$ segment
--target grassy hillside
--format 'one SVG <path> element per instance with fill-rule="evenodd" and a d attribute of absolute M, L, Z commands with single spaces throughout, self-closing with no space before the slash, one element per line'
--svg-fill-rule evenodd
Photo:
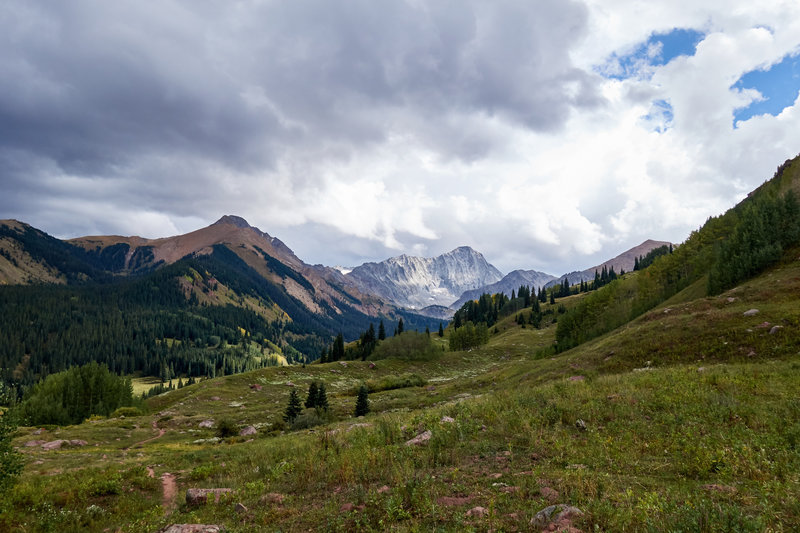
<path fill-rule="evenodd" d="M 447 352 L 433 362 L 398 361 L 354 362 L 271 368 L 206 381 L 150 399 L 150 415 L 99 420 L 64 428 L 22 428 L 15 440 L 27 460 L 22 480 L 10 495 L 0 528 L 9 531 L 56 531 L 89 530 L 154 531 L 170 523 L 223 523 L 228 531 L 278 530 L 527 531 L 536 512 L 553 503 L 570 503 L 585 512 L 570 524 L 581 531 L 788 531 L 800 529 L 800 406 L 797 399 L 800 380 L 800 249 L 794 248 L 764 274 L 716 297 L 698 296 L 695 284 L 619 329 L 553 357 L 537 355 L 555 339 L 555 325 L 542 330 L 519 327 L 511 315 L 499 322 L 489 344 L 466 352 Z M 280 419 L 293 384 L 303 398 L 312 380 L 325 381 L 334 421 L 310 429 L 282 430 Z M 358 384 L 384 382 L 413 374 L 425 384 L 371 393 L 372 414 L 360 419 L 350 418 Z M 225 487 L 235 491 L 217 503 L 194 508 L 183 503 L 186 488 Z M 257 434 L 214 442 L 215 429 L 199 427 L 205 419 L 220 425 L 226 418 L 238 428 L 254 424 Z M 83 439 L 89 444 L 49 451 L 23 445 L 30 440 Z M 432 436 L 426 444 L 408 447 L 405 442 L 428 429 Z M 563 300 L 573 307 L 587 296 L 582 295 Z"/>

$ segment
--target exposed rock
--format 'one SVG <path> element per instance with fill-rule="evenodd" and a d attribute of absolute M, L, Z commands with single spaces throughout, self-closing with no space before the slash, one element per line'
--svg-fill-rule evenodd
<path fill-rule="evenodd" d="M 45 428 L 40 428 L 32 432 L 33 435 L 39 435 L 46 430 L 43 429 Z"/>
<path fill-rule="evenodd" d="M 361 511 L 365 510 L 365 505 L 361 504 L 362 505 L 356 505 L 350 502 L 347 502 L 340 507 L 340 512 Z"/>
<path fill-rule="evenodd" d="M 555 504 L 547 507 L 538 512 L 530 522 L 532 526 L 541 528 L 546 527 L 550 524 L 564 522 L 583 515 L 583 511 L 575 507 L 564 504 Z"/>
<path fill-rule="evenodd" d="M 290 387 L 295 387 L 295 384 L 293 382 L 289 381 L 285 384 Z"/>
<path fill-rule="evenodd" d="M 69 444 L 73 446 L 84 446 L 88 445 L 87 441 L 78 439 L 72 439 L 74 440 L 69 440 Z"/>
<path fill-rule="evenodd" d="M 732 494 L 737 492 L 737 488 L 733 486 L 716 484 L 707 484 L 703 485 L 703 489 L 716 492 L 720 492 Z"/>
<path fill-rule="evenodd" d="M 282 505 L 284 501 L 284 495 L 279 493 L 269 493 L 261 497 L 261 502 L 274 505 Z"/>
<path fill-rule="evenodd" d="M 560 496 L 559 492 L 547 486 L 545 486 L 540 488 L 540 494 L 542 498 L 552 503 L 558 500 Z"/>
<path fill-rule="evenodd" d="M 453 496 L 444 496 L 437 499 L 437 503 L 440 505 L 449 507 L 466 505 L 473 498 L 470 496 L 457 497 Z"/>
<path fill-rule="evenodd" d="M 749 317 L 757 315 L 759 312 L 759 310 L 754 308 L 746 311 L 742 314 L 746 317 Z"/>
<path fill-rule="evenodd" d="M 581 419 L 577 419 L 575 424 L 576 428 L 582 431 L 586 431 L 587 430 L 587 426 L 585 422 Z"/>
<path fill-rule="evenodd" d="M 48 441 L 42 440 L 30 440 L 32 441 L 28 441 L 22 446 L 27 447 L 32 447 L 39 446 L 46 443 Z"/>
<path fill-rule="evenodd" d="M 370 369 L 374 369 L 378 366 L 375 363 L 371 362 L 369 363 L 369 367 Z"/>
<path fill-rule="evenodd" d="M 491 479 L 498 479 L 502 477 L 504 475 L 501 473 L 493 473 L 486 476 L 490 478 Z"/>
<path fill-rule="evenodd" d="M 205 504 L 208 500 L 209 496 L 213 496 L 215 503 L 218 503 L 222 494 L 230 493 L 234 492 L 229 488 L 192 488 L 187 490 L 186 495 L 186 503 L 190 506 L 196 506 Z"/>
<path fill-rule="evenodd" d="M 404 255 L 388 259 L 379 263 L 369 263 L 356 267 L 347 275 L 363 292 L 375 294 L 401 307 L 416 309 L 427 307 L 433 304 L 450 307 L 465 291 L 481 288 L 500 280 L 503 276 L 496 268 L 489 264 L 481 254 L 468 247 L 461 247 L 434 258 L 415 257 Z"/>
<path fill-rule="evenodd" d="M 389 493 L 391 490 L 389 486 L 385 485 L 376 490 L 378 494 L 380 494 Z"/>
<path fill-rule="evenodd" d="M 199 423 L 197 427 L 204 428 L 213 428 L 214 426 L 214 421 L 209 419 L 208 420 L 204 420 Z"/>
<path fill-rule="evenodd" d="M 60 449 L 63 445 L 71 443 L 70 441 L 62 439 L 57 440 L 48 442 L 41 444 L 42 449 L 47 450 L 53 450 Z"/>
<path fill-rule="evenodd" d="M 732 303 L 736 301 L 736 298 L 734 297 L 727 297 L 726 299 L 727 303 Z"/>
<path fill-rule="evenodd" d="M 234 506 L 234 510 L 238 513 L 240 514 L 247 513 L 248 509 L 245 505 L 240 502 L 239 502 Z"/>
<path fill-rule="evenodd" d="M 469 517 L 483 517 L 488 516 L 488 509 L 480 506 L 476 506 L 467 511 L 466 516 Z"/>
<path fill-rule="evenodd" d="M 448 416 L 444 416 L 441 418 L 441 422 L 444 423 L 454 423 L 455 421 L 456 420 L 451 417 Z"/>
<path fill-rule="evenodd" d="M 219 525 L 191 524 L 173 524 L 158 531 L 158 533 L 219 533 L 224 531 L 224 527 Z"/>
<path fill-rule="evenodd" d="M 771 328 L 769 332 L 771 334 L 776 334 L 779 330 L 783 328 L 783 326 L 776 325 Z"/>
<path fill-rule="evenodd" d="M 771 327 L 772 325 L 770 322 L 766 321 L 756 326 L 756 328 L 761 329 L 766 329 Z"/>
<path fill-rule="evenodd" d="M 248 436 L 257 434 L 257 430 L 254 426 L 250 425 L 241 430 L 239 433 L 240 436 Z"/>
<path fill-rule="evenodd" d="M 213 396 L 209 398 L 211 399 L 209 400 L 214 401 L 221 401 L 221 398 L 217 396 Z"/>
<path fill-rule="evenodd" d="M 347 362 L 343 361 L 339 361 L 339 364 L 344 367 L 347 367 L 348 366 Z"/>
<path fill-rule="evenodd" d="M 258 384 L 250 384 L 249 386 L 251 390 L 260 391 L 263 389 L 262 385 Z"/>
<path fill-rule="evenodd" d="M 406 446 L 421 445 L 425 443 L 432 438 L 432 433 L 430 430 L 426 430 L 413 438 L 409 440 L 405 443 Z"/>

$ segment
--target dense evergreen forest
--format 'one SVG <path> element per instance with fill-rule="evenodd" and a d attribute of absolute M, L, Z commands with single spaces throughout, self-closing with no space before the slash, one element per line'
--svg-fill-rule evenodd
<path fill-rule="evenodd" d="M 56 256 L 61 268 L 74 283 L 64 285 L 2 286 L 0 291 L 0 378 L 20 392 L 48 375 L 91 362 L 105 363 L 112 372 L 123 375 L 138 373 L 170 379 L 179 376 L 211 376 L 235 373 L 276 363 L 278 354 L 289 362 L 310 361 L 339 333 L 350 339 L 356 338 L 373 319 L 346 305 L 339 305 L 339 313 L 322 304 L 325 314 L 314 314 L 279 286 L 265 279 L 225 246 L 215 246 L 212 254 L 185 258 L 171 265 L 137 276 L 112 278 L 90 268 L 90 258 L 70 255 L 76 248 L 67 244 Z M 199 302 L 195 290 L 210 291 L 217 284 L 222 284 L 236 296 L 236 305 L 209 305 Z M 53 260 L 53 253 L 35 230 L 28 230 L 27 234 L 34 250 L 47 260 Z M 246 297 L 261 303 L 262 310 L 278 307 L 283 311 L 271 319 L 244 304 Z M 414 315 L 402 315 L 427 326 L 436 322 Z M 103 262 L 119 264 L 117 252 L 104 257 Z M 188 293 L 179 282 L 183 278 L 194 287 Z M 102 283 L 86 283 L 88 272 Z M 279 275 L 298 275 L 284 267 Z"/>

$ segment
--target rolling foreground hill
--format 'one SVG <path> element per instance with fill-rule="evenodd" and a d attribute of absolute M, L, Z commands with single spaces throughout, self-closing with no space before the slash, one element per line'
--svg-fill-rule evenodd
<path fill-rule="evenodd" d="M 800 188 L 800 159 L 783 164 L 774 178 L 730 212 L 710 220 L 673 252 L 601 288 L 541 305 L 546 319 L 539 330 L 526 321 L 530 308 L 498 319 L 487 343 L 462 352 L 445 350 L 453 329 L 431 339 L 438 350 L 416 360 L 412 353 L 386 359 L 268 368 L 208 380 L 148 399 L 147 413 L 96 419 L 71 427 L 20 428 L 13 441 L 25 459 L 25 473 L 3 501 L 0 529 L 7 531 L 159 531 L 173 524 L 221 525 L 228 531 L 656 531 L 797 531 L 800 524 L 800 210 L 787 191 Z M 304 398 L 312 383 L 326 384 L 329 410 L 304 409 L 291 425 L 282 419 L 292 390 Z M 371 413 L 359 419 L 352 416 L 360 383 L 370 390 Z M 219 489 L 219 497 L 198 505 L 197 488 Z"/>

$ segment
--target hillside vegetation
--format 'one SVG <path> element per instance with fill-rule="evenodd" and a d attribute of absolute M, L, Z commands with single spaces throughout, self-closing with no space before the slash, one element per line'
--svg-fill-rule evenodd
<path fill-rule="evenodd" d="M 465 320 L 491 316 L 487 342 L 459 351 L 447 350 L 455 328 L 447 327 L 443 335 L 405 332 L 371 353 L 382 358 L 264 368 L 207 380 L 147 399 L 146 414 L 94 418 L 74 426 L 20 427 L 13 439 L 26 465 L 18 483 L 1 501 L 0 531 L 156 531 L 172 523 L 222 524 L 229 531 L 543 531 L 748 531 L 800 531 L 800 244 L 774 234 L 766 246 L 779 242 L 781 251 L 733 286 L 712 290 L 715 270 L 730 264 L 728 250 L 759 250 L 763 241 L 745 236 L 762 202 L 785 202 L 787 229 L 793 226 L 791 198 L 784 193 L 800 182 L 796 159 L 733 211 L 711 220 L 681 245 L 643 269 L 622 276 L 599 289 L 541 302 L 532 294 L 502 302 L 490 297 L 464 308 Z M 183 498 L 189 488 L 228 488 L 218 501 L 193 506 Z M 535 520 L 538 512 L 557 502 L 581 509 L 556 524 Z M 356 400 L 368 392 L 369 415 L 354 418 Z M 325 389 L 325 408 L 307 400 L 306 391 Z M 410 358 L 393 348 L 414 345 L 424 355 Z M 43 447 L 57 439 L 64 441 L 56 450 Z"/>

